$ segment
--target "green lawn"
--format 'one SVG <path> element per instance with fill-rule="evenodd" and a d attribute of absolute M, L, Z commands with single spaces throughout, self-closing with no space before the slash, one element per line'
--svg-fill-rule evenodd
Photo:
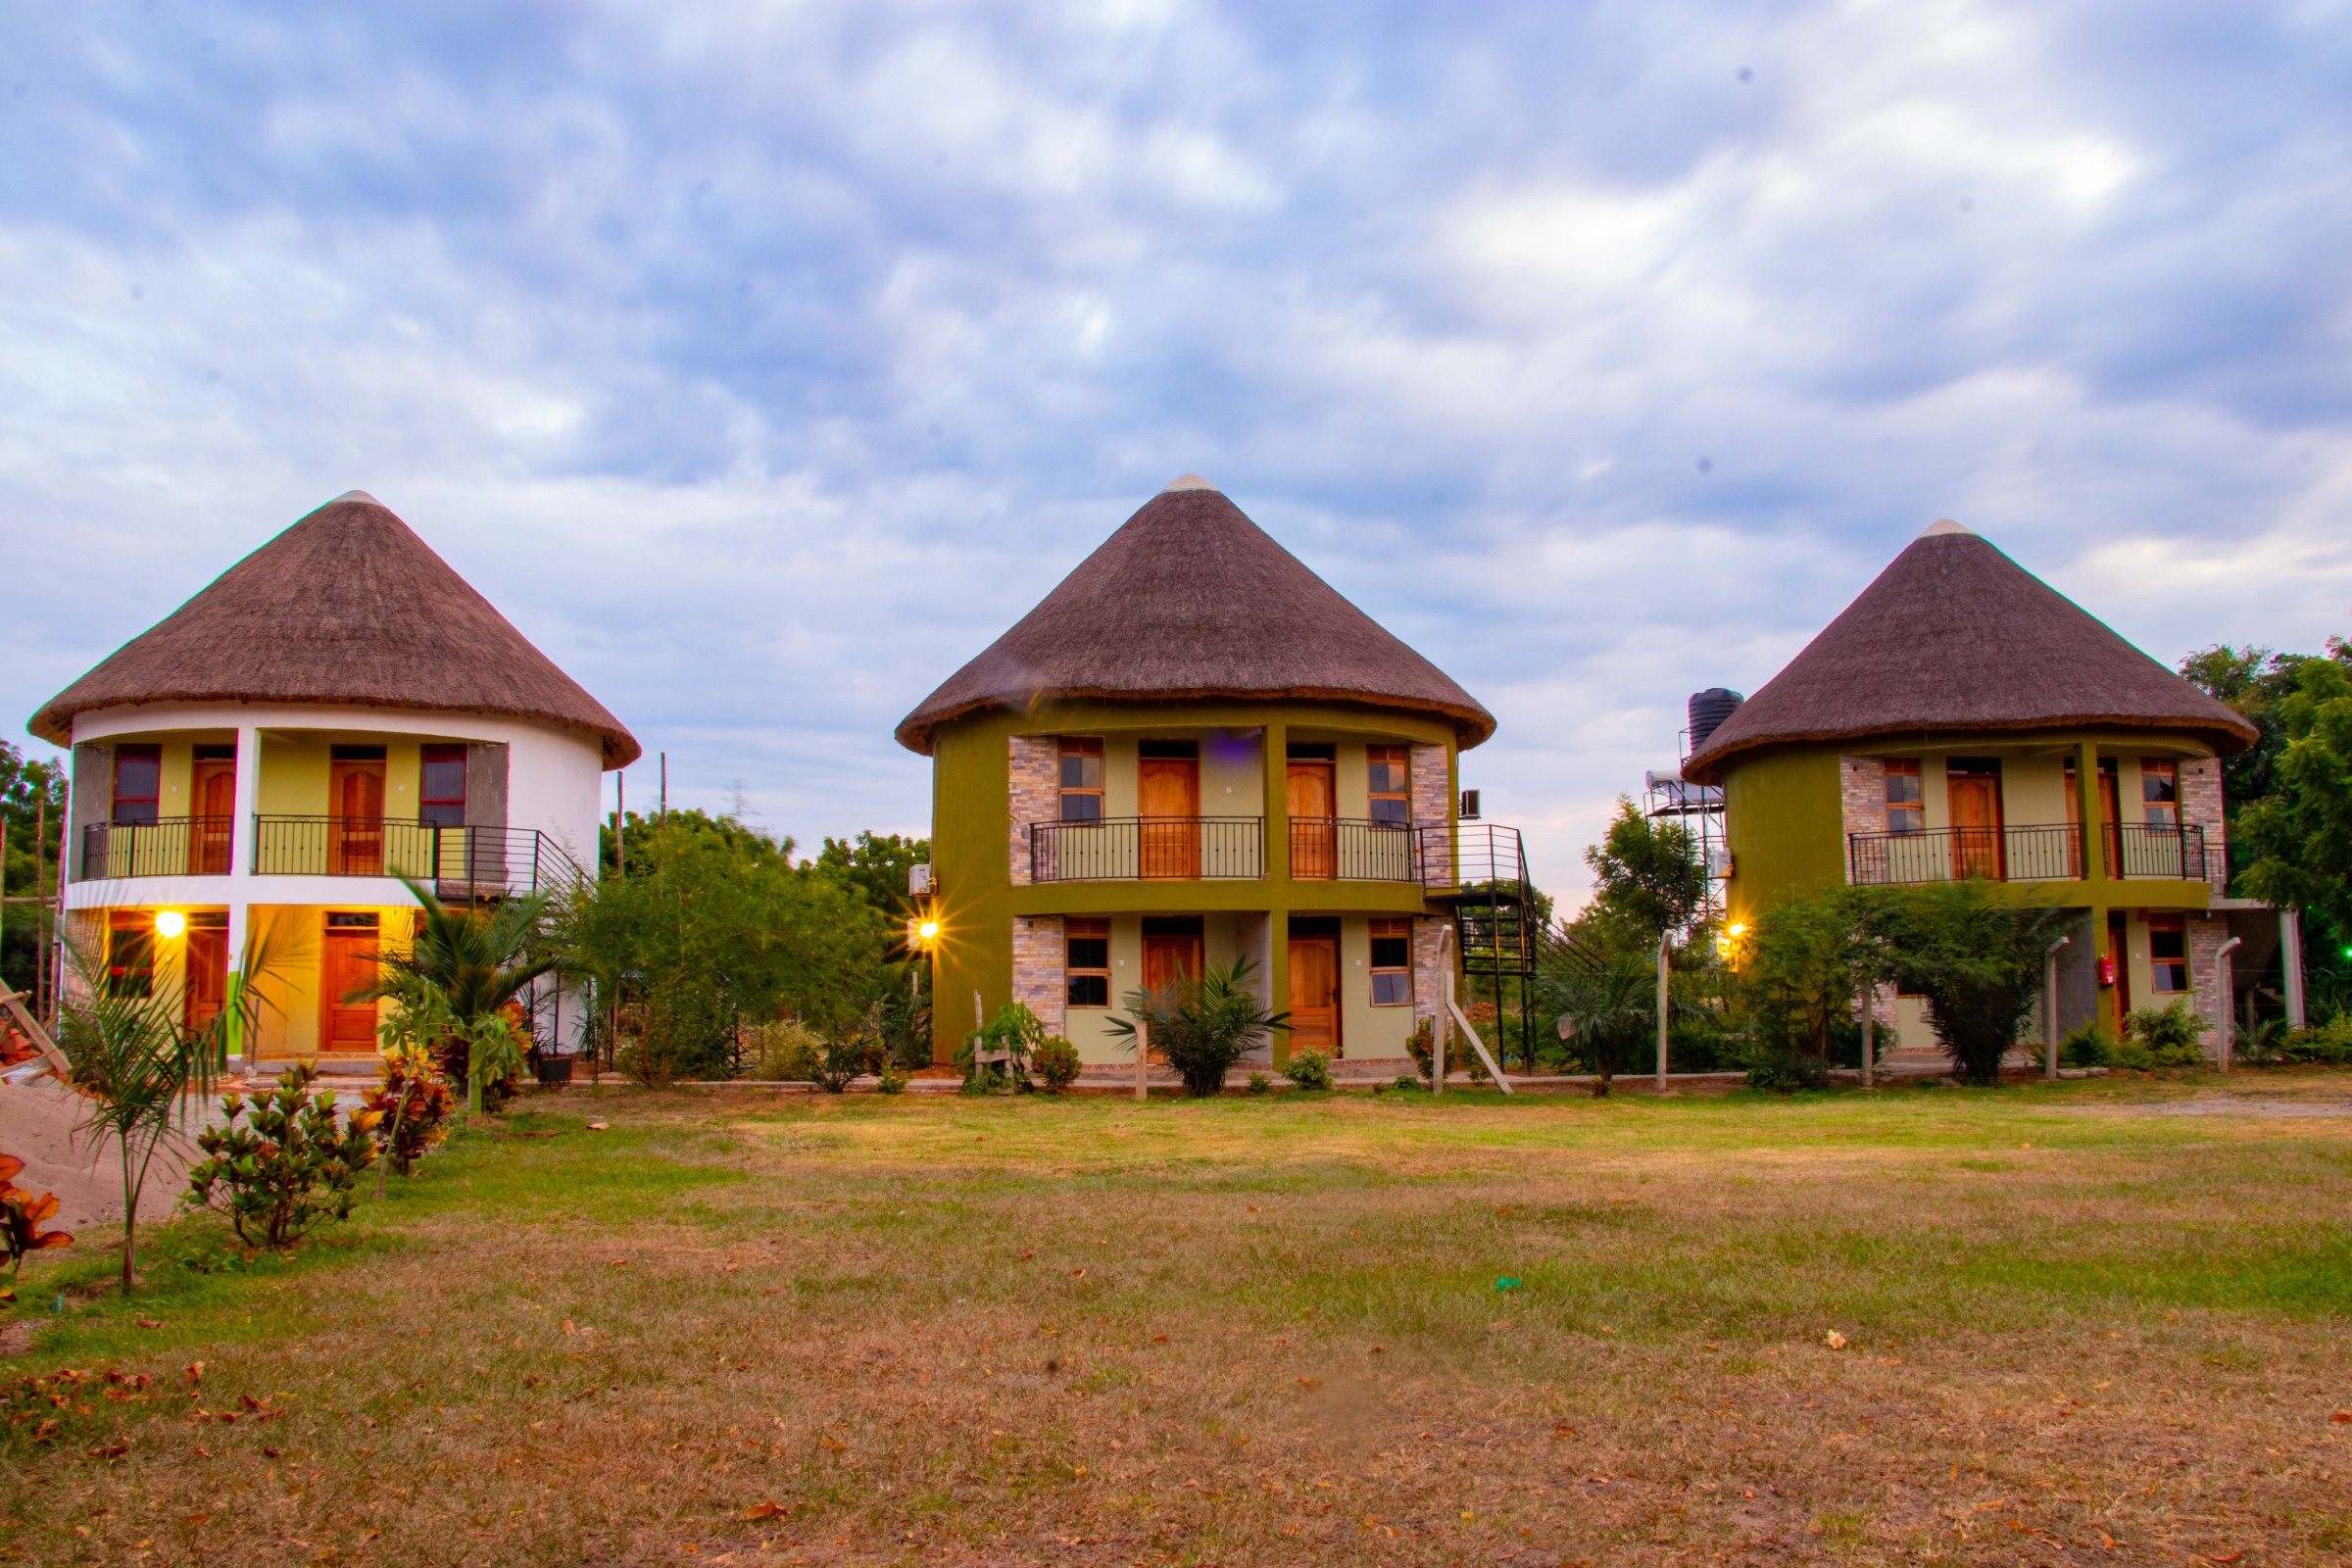
<path fill-rule="evenodd" d="M 2343 1562 L 2352 1549 L 2352 1117 L 2255 1111 L 2352 1107 L 2352 1074 L 2305 1073 L 1767 1099 L 1237 1098 L 1209 1103 L 567 1093 L 470 1133 L 290 1260 L 242 1259 L 203 1218 L 153 1236 L 145 1292 L 125 1304 L 105 1294 L 102 1239 L 26 1277 L 17 1314 L 50 1325 L 0 1372 L 0 1561 L 53 1563 L 770 1563 Z M 2150 1114 L 2164 1101 L 2226 1094 L 2248 1102 L 2226 1114 Z"/>

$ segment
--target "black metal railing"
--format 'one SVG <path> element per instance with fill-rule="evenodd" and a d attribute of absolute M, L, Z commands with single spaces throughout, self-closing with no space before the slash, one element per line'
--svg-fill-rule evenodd
<path fill-rule="evenodd" d="M 138 823 L 95 823 L 83 827 L 75 881 L 170 875 L 227 875 L 230 869 L 233 816 L 182 816 Z"/>
<path fill-rule="evenodd" d="M 2206 880 L 2209 875 L 2202 825 L 2162 826 L 2105 823 L 2105 867 L 2110 878 Z"/>
<path fill-rule="evenodd" d="M 1263 820 L 1258 817 L 1176 817 L 1156 816 L 1029 824 L 1031 879 L 1037 881 L 1255 879 L 1264 876 Z"/>
<path fill-rule="evenodd" d="M 1860 833 L 1849 835 L 1850 880 L 1857 885 L 1915 884 L 1981 878 L 1997 881 L 2075 880 L 2082 876 L 2082 836 L 2074 826 L 2058 825 L 1943 828 L 1907 833 Z"/>
<path fill-rule="evenodd" d="M 379 877 L 403 876 L 465 896 L 556 891 L 581 874 L 558 847 L 536 830 L 484 826 L 432 826 L 411 820 L 361 817 L 266 815 L 255 817 L 255 874 Z"/>
<path fill-rule="evenodd" d="M 1419 836 L 1409 825 L 1342 818 L 1293 817 L 1288 820 L 1289 867 L 1292 878 L 1310 880 L 1369 880 L 1413 882 L 1420 877 Z"/>

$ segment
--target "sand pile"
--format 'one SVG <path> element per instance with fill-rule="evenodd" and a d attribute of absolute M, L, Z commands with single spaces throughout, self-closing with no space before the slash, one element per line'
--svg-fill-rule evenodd
<path fill-rule="evenodd" d="M 115 1145 L 80 1129 L 89 1116 L 89 1102 L 52 1077 L 44 1075 L 16 1082 L 0 1081 L 0 1151 L 24 1159 L 26 1168 L 13 1180 L 21 1189 L 57 1196 L 61 1207 L 49 1224 L 76 1234 L 76 1249 L 110 1235 L 122 1214 L 121 1157 Z M 140 1206 L 141 1221 L 165 1218 L 173 1211 L 182 1193 L 193 1145 L 186 1138 L 168 1136 L 150 1165 Z"/>

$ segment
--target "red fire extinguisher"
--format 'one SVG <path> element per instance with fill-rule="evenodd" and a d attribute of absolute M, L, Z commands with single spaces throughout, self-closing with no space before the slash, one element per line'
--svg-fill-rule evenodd
<path fill-rule="evenodd" d="M 2098 981 L 2101 988 L 2111 988 L 2116 984 L 2117 978 L 2116 960 L 2110 956 L 2102 956 L 2098 960 Z"/>

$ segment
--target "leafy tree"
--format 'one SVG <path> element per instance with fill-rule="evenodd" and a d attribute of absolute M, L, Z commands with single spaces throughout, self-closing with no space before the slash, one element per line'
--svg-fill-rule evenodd
<path fill-rule="evenodd" d="M 484 1111 L 486 1086 L 506 1083 L 521 1069 L 522 1048 L 509 1010 L 538 979 L 562 967 L 561 954 L 538 947 L 544 899 L 512 898 L 490 910 L 445 905 L 417 882 L 402 880 L 420 907 L 414 939 L 407 951 L 386 951 L 379 959 L 377 981 L 348 1000 L 391 999 L 400 1011 L 395 1027 L 435 1052 L 450 1076 L 464 1078 L 469 1111 Z"/>
<path fill-rule="evenodd" d="M 26 759 L 15 746 L 0 740 L 0 818 L 6 821 L 5 876 L 0 888 L 9 897 L 31 898 L 37 887 L 53 895 L 58 885 L 68 793 L 67 769 L 58 763 Z M 28 991 L 40 966 L 48 918 L 30 904 L 0 905 L 0 983 L 14 990 Z"/>
<path fill-rule="evenodd" d="M 1747 1018 L 1753 1046 L 1765 1052 L 1809 1057 L 1826 1071 L 1838 1036 L 1854 1021 L 1861 997 L 1889 975 L 1887 957 L 1872 932 L 1872 892 L 1837 887 L 1770 906 L 1756 915 L 1739 967 L 1737 993 Z"/>
<path fill-rule="evenodd" d="M 2245 807 L 2273 795 L 2278 787 L 2277 764 L 2287 741 L 2279 710 L 2280 703 L 2297 689 L 2297 671 L 2312 656 L 2278 652 L 2254 646 L 2215 645 L 2182 659 L 2179 670 L 2188 680 L 2227 705 L 2255 726 L 2261 738 L 2251 749 L 2221 760 L 2227 817 L 2233 824 Z"/>
<path fill-rule="evenodd" d="M 1686 929 L 1704 904 L 1707 887 L 1706 870 L 1698 858 L 1695 840 L 1684 823 L 1645 816 L 1629 797 L 1620 797 L 1616 812 L 1600 842 L 1586 849 L 1585 858 L 1595 879 L 1592 901 L 1570 930 L 1594 947 L 1653 950 L 1663 934 Z"/>
<path fill-rule="evenodd" d="M 2260 899 L 2317 913 L 2333 932 L 2352 932 L 2352 647 L 2341 638 L 2328 641 L 2330 658 L 2302 660 L 2296 666 L 2294 688 L 2279 699 L 2275 710 L 2283 743 L 2275 764 L 2276 788 L 2268 797 L 2248 803 L 2240 816 L 2239 835 L 2254 858 L 2244 876 L 2246 888 Z"/>
<path fill-rule="evenodd" d="M 1109 1027 L 1135 1050 L 1139 1024 L 1148 1031 L 1148 1048 L 1158 1050 L 1179 1074 L 1190 1097 L 1211 1098 L 1221 1094 L 1226 1074 L 1248 1052 L 1277 1029 L 1289 1030 L 1288 1012 L 1269 1012 L 1247 983 L 1253 966 L 1245 958 L 1227 965 L 1207 965 L 1199 976 L 1179 976 L 1154 989 L 1137 988 L 1125 1000 L 1131 1018 L 1112 1017 Z"/>
<path fill-rule="evenodd" d="M 825 838 L 813 863 L 816 870 L 845 887 L 857 890 L 885 920 L 903 921 L 909 911 L 908 877 L 911 866 L 931 859 L 928 840 L 895 834 L 878 835 L 861 830 L 854 841 Z"/>
<path fill-rule="evenodd" d="M 1594 1076 L 1593 1097 L 1602 1098 L 1610 1094 L 1615 1072 L 1638 1061 L 1645 1047 L 1654 1043 L 1657 1019 L 1655 964 L 1634 952 L 1618 949 L 1606 952 L 1595 965 L 1586 966 L 1563 964 L 1547 968 L 1539 979 L 1539 997 L 1544 1007 L 1556 1017 L 1580 1058 Z"/>
<path fill-rule="evenodd" d="M 633 1036 L 628 1066 L 644 1082 L 662 1082 L 680 1075 L 727 1075 L 739 1023 L 793 1013 L 829 1039 L 845 1041 L 868 1027 L 869 1008 L 893 982 L 882 960 L 891 935 L 884 919 L 863 898 L 811 867 L 792 864 L 789 840 L 773 840 L 731 819 L 674 810 L 665 818 L 632 822 L 627 833 L 627 872 L 585 885 L 555 912 L 554 943 L 567 966 L 594 979 L 600 998 L 628 1015 Z"/>
<path fill-rule="evenodd" d="M 1862 928 L 1885 973 L 1907 990 L 1924 995 L 1932 1028 L 1963 1081 L 1983 1085 L 1997 1083 L 2003 1057 L 2018 1040 L 2041 992 L 2047 951 L 2068 918 L 2059 908 L 2020 902 L 1986 881 L 1972 879 L 1941 884 L 1872 889 L 1861 899 Z"/>

